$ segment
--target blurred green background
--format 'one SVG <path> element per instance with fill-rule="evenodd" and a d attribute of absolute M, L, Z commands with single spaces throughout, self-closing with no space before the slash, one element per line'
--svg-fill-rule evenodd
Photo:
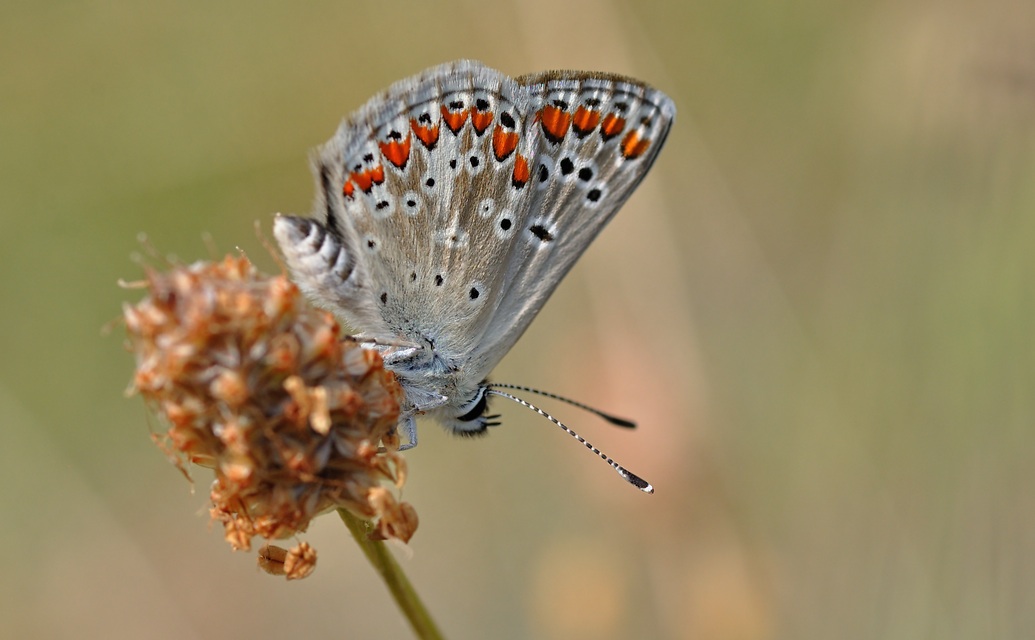
<path fill-rule="evenodd" d="M 486 439 L 462 442 L 425 423 L 405 494 L 422 518 L 413 542 L 396 552 L 449 638 L 1035 638 L 1035 347 L 1035 7 L 1029 2 L 755 1 L 569 2 L 531 0 L 519 3 L 435 2 L 198 3 L 64 2 L 6 3 L 0 10 L 0 439 L 3 568 L 0 574 L 0 614 L 7 637 L 202 638 L 253 637 L 410 638 L 385 591 L 335 516 L 318 519 L 305 537 L 321 552 L 316 574 L 291 585 L 257 571 L 253 554 L 232 553 L 205 513 L 209 472 L 197 469 L 195 494 L 148 439 L 158 424 L 137 399 L 123 398 L 133 368 L 118 325 L 106 336 L 101 329 L 141 295 L 115 283 L 140 277 L 138 233 L 146 232 L 157 249 L 191 260 L 210 256 L 202 235 L 209 232 L 220 254 L 241 247 L 269 272 L 277 268 L 253 229 L 277 211 L 307 213 L 313 196 L 308 151 L 333 133 L 341 117 L 395 80 L 450 59 L 473 57 L 513 75 L 551 68 L 603 69 L 640 77 L 671 94 L 680 109 L 675 128 L 651 175 L 586 255 L 495 375 L 496 380 L 536 385 L 640 420 L 637 432 L 622 432 L 570 407 L 542 404 L 657 488 L 656 496 L 641 495 L 547 422 L 515 406 L 501 406 L 506 424 Z"/>

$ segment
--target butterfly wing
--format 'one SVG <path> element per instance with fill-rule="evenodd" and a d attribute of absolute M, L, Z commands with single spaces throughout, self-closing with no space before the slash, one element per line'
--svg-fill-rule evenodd
<path fill-rule="evenodd" d="M 345 130 L 325 148 L 322 157 L 331 166 L 345 158 L 347 172 L 342 209 L 343 224 L 352 227 L 368 254 L 382 316 L 393 334 L 433 350 L 449 368 L 456 367 L 473 346 L 479 332 L 471 330 L 489 322 L 502 290 L 498 257 L 505 253 L 509 240 L 487 225 L 484 208 L 508 181 L 504 167 L 491 156 L 492 123 L 495 112 L 512 112 L 516 122 L 522 118 L 515 108 L 521 97 L 519 86 L 506 76 L 469 61 L 436 68 L 414 81 L 393 87 L 393 118 L 371 124 L 373 135 L 360 149 L 350 149 L 359 130 Z M 365 190 L 361 172 L 384 173 L 384 181 Z"/>
<path fill-rule="evenodd" d="M 519 77 L 527 101 L 522 106 L 526 116 L 520 133 L 527 150 L 527 175 L 521 221 L 507 259 L 499 305 L 468 356 L 473 375 L 484 378 L 517 341 L 572 265 L 627 199 L 649 170 L 662 146 L 675 117 L 675 104 L 664 94 L 633 79 L 611 74 L 570 71 L 555 71 Z"/>
<path fill-rule="evenodd" d="M 605 74 L 553 72 L 513 80 L 476 62 L 462 61 L 434 68 L 392 86 L 345 121 L 317 156 L 318 196 L 316 220 L 280 219 L 274 229 L 297 281 L 313 298 L 334 310 L 370 338 L 420 345 L 446 371 L 468 382 L 480 382 L 520 336 L 567 271 L 643 177 L 658 152 L 674 116 L 674 106 L 666 96 L 631 79 Z"/>
<path fill-rule="evenodd" d="M 494 192 L 496 175 L 486 161 L 491 130 L 486 112 L 490 99 L 494 109 L 513 109 L 521 89 L 512 79 L 474 62 L 462 61 L 429 69 L 425 73 L 396 83 L 343 122 L 334 137 L 320 148 L 313 164 L 318 180 L 316 211 L 312 219 L 282 218 L 274 229 L 296 281 L 314 301 L 334 311 L 368 337 L 387 342 L 407 342 L 458 355 L 469 349 L 464 327 L 490 315 L 488 285 L 498 292 L 498 263 L 478 257 L 498 254 L 504 241 L 491 233 L 479 233 L 473 194 Z"/>

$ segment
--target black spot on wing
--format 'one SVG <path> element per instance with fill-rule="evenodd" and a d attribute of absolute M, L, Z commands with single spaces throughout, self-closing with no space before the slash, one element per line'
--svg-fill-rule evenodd
<path fill-rule="evenodd" d="M 534 236 L 544 243 L 552 241 L 554 237 L 546 228 L 537 224 L 532 226 L 528 229 Z"/>

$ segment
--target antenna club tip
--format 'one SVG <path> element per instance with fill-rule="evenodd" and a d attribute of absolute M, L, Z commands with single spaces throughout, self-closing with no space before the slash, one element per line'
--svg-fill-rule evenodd
<path fill-rule="evenodd" d="M 607 421 L 616 426 L 629 429 L 635 429 L 637 425 L 636 422 L 626 419 L 607 415 L 609 416 L 603 416 Z"/>
<path fill-rule="evenodd" d="M 623 468 L 618 472 L 625 480 L 645 493 L 652 494 L 654 493 L 654 487 L 650 483 L 636 475 Z"/>

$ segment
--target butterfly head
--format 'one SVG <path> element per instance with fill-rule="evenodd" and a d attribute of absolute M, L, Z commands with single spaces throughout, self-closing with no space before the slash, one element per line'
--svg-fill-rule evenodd
<path fill-rule="evenodd" d="M 500 425 L 498 414 L 487 414 L 489 398 L 489 387 L 487 381 L 482 381 L 472 393 L 461 395 L 454 401 L 448 402 L 440 407 L 427 412 L 429 416 L 435 419 L 450 431 L 458 435 L 468 437 L 486 434 L 487 428 Z"/>

